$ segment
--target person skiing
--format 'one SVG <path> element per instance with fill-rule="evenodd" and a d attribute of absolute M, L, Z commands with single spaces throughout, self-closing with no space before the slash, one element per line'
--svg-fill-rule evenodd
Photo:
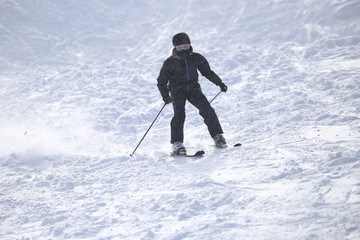
<path fill-rule="evenodd" d="M 202 91 L 198 79 L 198 70 L 205 77 L 220 88 L 222 92 L 227 92 L 227 87 L 218 76 L 217 74 L 212 71 L 206 58 L 200 54 L 193 51 L 189 37 L 186 33 L 182 32 L 173 36 L 172 41 L 174 47 L 172 51 L 172 55 L 165 60 L 159 74 L 157 81 L 157 86 L 165 104 L 173 103 L 174 114 L 170 124 L 171 126 L 171 141 L 173 149 L 172 155 L 186 155 L 186 150 L 183 144 L 184 136 L 183 130 L 185 119 L 185 105 L 187 100 L 199 110 L 199 114 L 202 116 L 210 134 L 214 140 L 216 147 L 226 147 L 227 143 L 223 135 L 223 131 L 217 116 L 214 110 L 205 96 Z"/>

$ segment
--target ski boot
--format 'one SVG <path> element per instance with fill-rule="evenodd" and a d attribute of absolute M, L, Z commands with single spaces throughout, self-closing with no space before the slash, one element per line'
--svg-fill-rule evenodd
<path fill-rule="evenodd" d="M 222 134 L 218 134 L 212 139 L 214 139 L 215 145 L 216 147 L 221 148 L 225 148 L 227 147 L 227 143 L 223 135 Z"/>
<path fill-rule="evenodd" d="M 186 150 L 182 142 L 175 142 L 172 147 L 173 147 L 173 151 L 172 151 L 171 155 L 186 155 Z"/>

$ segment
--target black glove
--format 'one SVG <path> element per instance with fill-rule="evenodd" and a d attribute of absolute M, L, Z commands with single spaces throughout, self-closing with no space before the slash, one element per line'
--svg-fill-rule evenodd
<path fill-rule="evenodd" d="M 219 88 L 220 87 L 222 92 L 226 92 L 227 91 L 227 87 L 223 82 L 219 84 Z"/>
<path fill-rule="evenodd" d="M 166 105 L 167 104 L 171 103 L 172 102 L 172 98 L 168 95 L 169 96 L 163 97 L 163 100 Z"/>

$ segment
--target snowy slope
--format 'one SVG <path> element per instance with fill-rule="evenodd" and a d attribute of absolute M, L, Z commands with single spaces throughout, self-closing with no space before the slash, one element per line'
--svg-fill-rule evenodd
<path fill-rule="evenodd" d="M 0 0 L 0 178 L 0 239 L 360 239 L 360 14 L 360 2 L 356 0 L 312 0 L 216 1 L 212 0 L 180 1 L 151 0 L 147 1 L 84 0 L 70 1 Z M 172 110 L 168 105 L 134 156 L 129 156 L 163 105 L 156 86 L 156 79 L 163 62 L 171 53 L 171 36 L 185 30 L 190 36 L 194 50 L 204 55 L 213 69 L 230 88 L 212 103 L 220 119 L 229 143 L 243 142 L 241 149 L 216 150 L 196 109 L 188 103 L 185 130 L 185 144 L 189 152 L 204 148 L 206 155 L 200 159 L 174 159 L 167 156 L 170 151 L 169 135 Z M 220 89 L 201 76 L 202 89 L 210 100 Z"/>

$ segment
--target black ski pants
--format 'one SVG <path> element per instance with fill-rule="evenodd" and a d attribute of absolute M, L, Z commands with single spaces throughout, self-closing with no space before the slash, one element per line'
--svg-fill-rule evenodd
<path fill-rule="evenodd" d="M 199 110 L 199 114 L 202 116 L 212 138 L 214 138 L 217 134 L 223 133 L 222 129 L 217 116 L 214 110 L 211 106 L 209 102 L 201 90 L 197 90 L 192 92 L 186 93 L 180 93 L 172 94 L 173 106 L 174 111 L 174 115 L 171 121 L 171 143 L 178 142 L 183 142 L 184 138 L 184 131 L 183 131 L 185 119 L 185 111 L 186 99 Z"/>

